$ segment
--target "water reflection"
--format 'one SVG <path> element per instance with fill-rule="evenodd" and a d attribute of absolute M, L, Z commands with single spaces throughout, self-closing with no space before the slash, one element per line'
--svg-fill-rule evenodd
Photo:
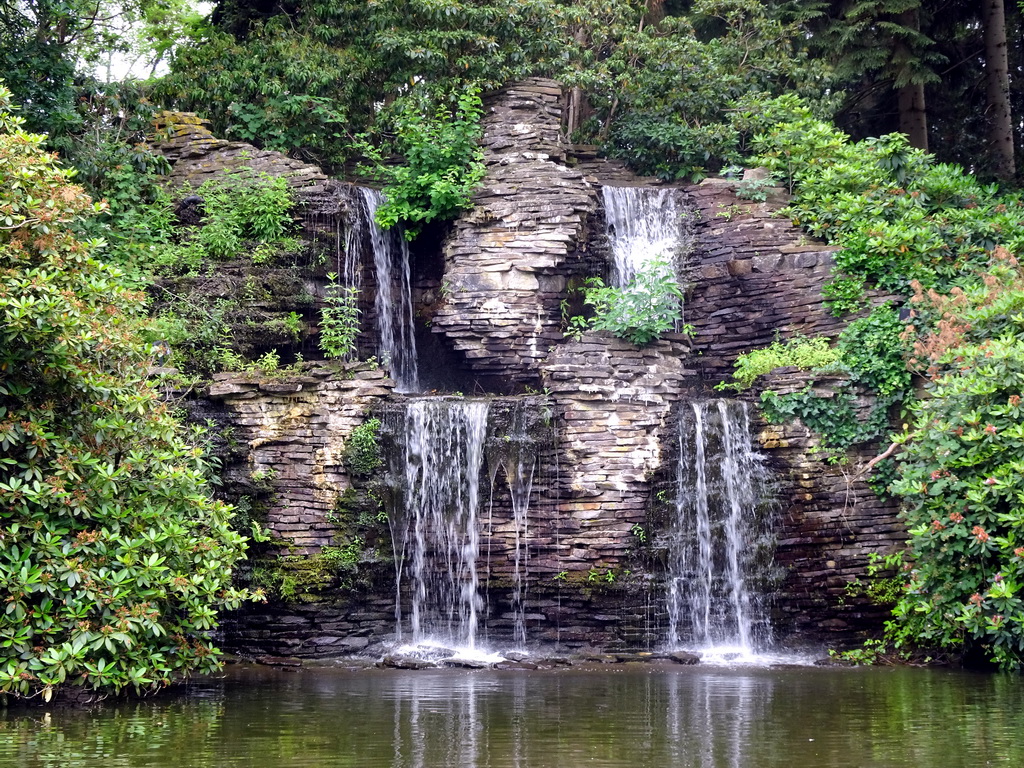
<path fill-rule="evenodd" d="M 187 697 L 118 705 L 85 712 L 54 710 L 27 715 L 0 711 L 0 765 L 27 768 L 235 766 L 402 768 L 573 768 L 585 766 L 670 766 L 674 768 L 853 767 L 940 766 L 1023 765 L 1024 748 L 1017 736 L 1024 725 L 1024 687 L 1019 679 L 922 670 L 606 669 L 597 671 L 571 670 L 541 674 L 447 670 L 417 672 L 312 670 L 284 673 L 263 669 L 234 669 L 226 680 L 198 683 Z"/>

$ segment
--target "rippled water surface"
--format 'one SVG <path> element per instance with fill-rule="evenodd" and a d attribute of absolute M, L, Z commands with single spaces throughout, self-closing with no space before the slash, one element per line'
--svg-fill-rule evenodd
<path fill-rule="evenodd" d="M 587 766 L 645 768 L 879 767 L 950 768 L 994 765 L 1024 767 L 1024 682 L 1018 677 L 913 669 L 750 669 L 662 667 L 571 669 L 541 673 L 445 670 L 427 671 L 308 669 L 292 671 L 234 666 L 224 678 L 193 683 L 185 695 L 78 711 L 60 709 L 0 712 L 0 766 L 75 768 L 260 766 L 265 767 L 350 766 L 362 768 L 572 768 Z"/>

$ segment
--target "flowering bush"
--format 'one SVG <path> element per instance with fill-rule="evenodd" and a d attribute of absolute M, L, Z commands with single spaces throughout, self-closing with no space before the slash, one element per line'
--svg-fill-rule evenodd
<path fill-rule="evenodd" d="M 929 396 L 916 407 L 913 438 L 905 444 L 900 458 L 901 476 L 892 489 L 903 498 L 903 515 L 909 530 L 910 570 L 907 591 L 894 612 L 901 621 L 896 637 L 921 645 L 939 647 L 976 646 L 1003 667 L 1018 667 L 1024 658 L 1024 602 L 1021 598 L 1024 574 L 1024 339 L 1007 337 L 955 349 L 956 368 L 936 378 L 929 386 Z"/>
<path fill-rule="evenodd" d="M 70 228 L 84 213 L 97 208 L 42 146 L 44 137 L 25 133 L 8 111 L 9 92 L 0 85 L 0 591 L 5 596 L 0 621 L 0 693 L 21 697 L 39 695 L 48 700 L 54 691 L 75 686 L 112 691 L 154 688 L 190 672 L 216 669 L 218 652 L 211 643 L 219 608 L 234 606 L 247 595 L 231 587 L 232 566 L 244 554 L 245 540 L 229 527 L 232 509 L 210 498 L 201 450 L 191 445 L 147 378 L 151 352 L 138 333 L 145 297 L 123 287 L 123 275 L 92 258 L 96 243 L 77 240 Z"/>

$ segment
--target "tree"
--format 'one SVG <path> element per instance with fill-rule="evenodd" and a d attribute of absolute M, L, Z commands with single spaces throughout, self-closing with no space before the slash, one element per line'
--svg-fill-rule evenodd
<path fill-rule="evenodd" d="M 645 24 L 641 7 L 635 7 L 631 20 L 601 27 L 601 44 L 592 56 L 570 54 L 575 69 L 566 68 L 565 81 L 584 83 L 593 110 L 590 137 L 604 144 L 608 153 L 624 159 L 640 172 L 670 178 L 696 177 L 741 159 L 752 124 L 768 99 L 790 90 L 802 95 L 824 116 L 831 113 L 835 99 L 831 95 L 829 72 L 805 55 L 806 30 L 801 20 L 773 16 L 765 5 L 755 0 L 696 0 L 688 17 L 667 16 L 656 24 Z"/>
<path fill-rule="evenodd" d="M 897 126 L 872 126 L 872 131 L 887 132 L 894 127 L 909 136 L 912 146 L 928 150 L 928 133 L 925 86 L 940 81 L 934 67 L 945 59 L 936 51 L 934 42 L 923 30 L 921 0 L 841 0 L 831 3 L 827 14 L 819 19 L 815 38 L 819 50 L 833 61 L 840 79 L 851 85 L 844 113 L 858 112 L 876 105 L 878 99 L 885 103 L 887 96 L 896 96 Z"/>
<path fill-rule="evenodd" d="M 993 149 L 996 177 L 1005 180 L 1012 179 L 1015 174 L 1014 138 L 1010 102 L 1010 83 L 1007 52 L 1006 21 L 1003 0 L 985 0 L 983 14 L 988 109 L 990 121 L 989 139 Z"/>
<path fill-rule="evenodd" d="M 555 23 L 556 0 L 475 0 L 458 3 L 439 3 L 432 0 L 383 0 L 374 3 L 340 0 L 336 2 L 220 3 L 213 18 L 219 25 L 177 51 L 170 76 L 158 87 L 157 96 L 170 106 L 199 111 L 212 119 L 215 131 L 331 165 L 347 160 L 351 136 L 371 129 L 387 132 L 391 119 L 402 109 L 388 109 L 414 86 L 434 96 L 435 103 L 473 83 L 487 90 L 528 75 L 552 71 L 551 62 L 562 56 Z"/>
<path fill-rule="evenodd" d="M 74 33 L 74 25 L 57 9 L 68 6 L 48 0 L 30 0 L 23 2 L 0 0 L 0 70 L 22 107 L 27 126 L 32 130 L 58 132 L 77 121 L 74 105 L 73 75 L 75 70 L 74 57 L 68 54 L 67 45 Z"/>
<path fill-rule="evenodd" d="M 847 99 L 835 118 L 839 124 L 857 138 L 876 136 L 898 130 L 909 135 L 912 145 L 935 153 L 941 161 L 959 163 L 981 176 L 1008 180 L 1014 176 L 1014 146 L 1020 142 L 1020 128 L 1012 118 L 1024 108 L 1024 46 L 1020 45 L 1024 15 L 1019 4 L 993 0 L 832 0 L 811 27 L 816 54 L 834 64 Z"/>
<path fill-rule="evenodd" d="M 232 566 L 244 555 L 245 539 L 230 528 L 231 509 L 210 496 L 202 450 L 190 442 L 147 377 L 151 351 L 138 334 L 145 309 L 144 296 L 123 287 L 124 276 L 93 258 L 101 243 L 78 240 L 71 229 L 85 213 L 99 208 L 42 147 L 44 136 L 27 133 L 9 111 L 10 92 L 0 85 L 0 589 L 6 597 L 0 620 L 0 692 L 25 697 L 78 687 L 113 691 L 159 687 L 191 672 L 216 669 L 218 653 L 211 643 L 219 609 L 234 607 L 247 595 L 231 587 Z"/>

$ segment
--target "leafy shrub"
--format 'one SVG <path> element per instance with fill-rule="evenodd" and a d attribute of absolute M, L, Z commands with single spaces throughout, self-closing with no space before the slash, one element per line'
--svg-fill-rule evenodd
<path fill-rule="evenodd" d="M 595 315 L 587 321 L 572 322 L 573 329 L 580 333 L 587 328 L 607 331 L 640 347 L 675 329 L 681 315 L 683 292 L 675 277 L 675 270 L 668 260 L 660 257 L 651 260 L 639 268 L 627 286 L 620 288 L 606 286 L 600 278 L 590 278 L 585 287 L 585 303 L 593 308 Z"/>
<path fill-rule="evenodd" d="M 195 238 L 207 256 L 214 259 L 224 259 L 236 256 L 242 248 L 242 243 L 247 240 L 270 242 L 284 237 L 292 222 L 289 214 L 293 204 L 286 178 L 243 172 L 209 180 L 199 187 L 196 193 L 201 199 L 204 212 L 201 225 L 195 234 Z"/>
<path fill-rule="evenodd" d="M 932 377 L 951 364 L 949 357 L 954 349 L 961 345 L 982 343 L 988 339 L 1003 336 L 1019 338 L 1024 334 L 1024 279 L 1015 257 L 1003 248 L 995 248 L 986 271 L 972 276 L 965 276 L 960 285 L 955 286 L 945 295 L 914 282 L 911 286 L 914 292 L 910 300 L 913 345 L 910 366 Z"/>
<path fill-rule="evenodd" d="M 802 336 L 796 336 L 786 341 L 776 341 L 767 347 L 739 355 L 734 364 L 733 382 L 719 385 L 719 389 L 730 387 L 740 390 L 749 388 L 758 377 L 780 367 L 794 367 L 804 370 L 833 370 L 838 367 L 843 357 L 841 350 L 831 346 L 828 337 L 807 338 Z"/>
<path fill-rule="evenodd" d="M 900 398 L 911 386 L 911 375 L 907 367 L 907 343 L 904 336 L 905 326 L 899 318 L 899 313 L 888 304 L 875 309 L 868 316 L 854 320 L 840 335 L 838 346 L 844 368 L 850 373 L 851 380 L 871 389 L 884 399 Z"/>
<path fill-rule="evenodd" d="M 105 223 L 101 233 L 111 242 L 106 255 L 108 260 L 128 270 L 142 284 L 152 281 L 152 275 L 197 274 L 205 261 L 222 261 L 236 258 L 251 250 L 254 259 L 265 263 L 270 260 L 268 249 L 272 252 L 294 246 L 295 242 L 286 236 L 293 226 L 291 215 L 293 200 L 285 178 L 256 173 L 244 168 L 239 171 L 209 180 L 193 192 L 201 199 L 202 220 L 199 226 L 183 231 L 178 227 L 175 209 L 178 201 L 165 189 L 160 187 L 124 206 L 115 219 Z M 101 234 L 96 228 L 86 228 L 87 233 Z M 186 189 L 179 193 L 178 199 L 191 192 Z"/>
<path fill-rule="evenodd" d="M 147 378 L 150 347 L 138 334 L 144 297 L 123 287 L 121 273 L 92 259 L 96 243 L 77 240 L 69 227 L 92 206 L 87 196 L 41 147 L 44 137 L 24 133 L 6 110 L 10 94 L 0 86 L 0 334 L 0 577 L 6 600 L 0 623 L 0 693 L 49 698 L 56 689 L 78 686 L 113 691 L 157 688 L 193 671 L 208 672 L 218 667 L 218 652 L 212 644 L 219 609 L 235 607 L 246 594 L 231 587 L 232 566 L 244 555 L 245 540 L 230 528 L 231 509 L 211 498 L 201 449 L 190 444 Z"/>
<path fill-rule="evenodd" d="M 1020 501 L 1024 492 L 1024 310 L 1024 277 L 1013 255 L 997 247 L 987 270 L 943 294 L 915 285 L 912 320 L 918 328 L 911 361 L 930 377 L 927 397 L 915 405 L 913 422 L 899 454 L 900 476 L 890 487 L 903 499 L 903 516 L 909 530 L 907 588 L 896 609 L 889 633 L 896 643 L 958 650 L 975 649 L 1005 668 L 1018 668 L 1024 658 L 1024 605 L 1018 595 L 1024 580 L 1024 521 Z"/>
<path fill-rule="evenodd" d="M 345 464 L 354 475 L 368 475 L 383 464 L 383 459 L 379 442 L 379 433 L 382 423 L 378 418 L 372 418 L 353 429 L 346 443 L 344 458 Z"/>
<path fill-rule="evenodd" d="M 928 154 L 910 147 L 904 134 L 895 134 L 853 142 L 838 129 L 817 119 L 806 109 L 754 138 L 757 162 L 786 177 L 796 196 L 787 210 L 795 222 L 813 234 L 842 247 L 835 257 L 836 270 L 848 278 L 861 278 L 881 288 L 907 293 L 912 279 L 930 287 L 947 288 L 964 273 L 984 266 L 990 251 L 1000 242 L 1011 254 L 1024 250 L 1024 232 L 1019 225 L 1024 209 L 1018 196 L 1000 196 L 995 185 L 983 185 L 958 167 L 934 162 Z M 852 284 L 833 290 L 843 298 L 852 298 Z"/>
<path fill-rule="evenodd" d="M 740 160 L 749 148 L 749 140 L 763 124 L 762 117 L 772 107 L 780 90 L 795 91 L 817 102 L 823 114 L 830 114 L 838 102 L 826 67 L 805 58 L 799 42 L 807 33 L 799 23 L 784 23 L 756 0 L 700 0 L 691 4 L 688 19 L 672 14 L 655 24 L 644 23 L 642 4 L 617 3 L 620 15 L 613 27 L 607 21 L 612 3 L 595 3 L 581 12 L 572 3 L 571 10 L 599 28 L 591 32 L 591 50 L 575 52 L 573 43 L 568 44 L 570 62 L 562 78 L 568 85 L 582 84 L 598 114 L 590 133 L 605 144 L 607 152 L 628 162 L 636 171 L 669 179 L 696 178 Z"/>
<path fill-rule="evenodd" d="M 866 304 L 866 287 L 863 277 L 854 277 L 835 273 L 834 278 L 822 287 L 822 296 L 825 304 L 830 310 L 833 315 L 837 317 L 856 312 L 864 308 Z"/>
<path fill-rule="evenodd" d="M 230 299 L 219 299 L 206 303 L 199 303 L 182 296 L 173 296 L 164 291 L 161 295 L 161 306 L 149 320 L 143 334 L 150 342 L 164 345 L 171 352 L 166 364 L 189 374 L 208 376 L 220 369 L 220 351 L 226 346 L 230 346 L 230 328 L 228 318 L 229 313 L 237 309 L 237 302 Z"/>
<path fill-rule="evenodd" d="M 319 342 L 320 349 L 330 358 L 347 358 L 354 354 L 359 330 L 358 289 L 342 286 L 336 282 L 337 275 L 331 272 L 328 276 L 331 281 L 327 289 L 321 314 Z"/>
<path fill-rule="evenodd" d="M 1020 500 L 1024 495 L 1024 341 L 1007 337 L 955 348 L 956 369 L 935 379 L 929 387 L 929 397 L 916 406 L 913 430 L 900 455 L 901 475 L 892 488 L 903 500 L 903 517 L 910 531 L 909 561 L 912 565 L 905 594 L 896 609 L 896 637 L 900 642 L 945 648 L 976 647 L 1005 668 L 1019 668 L 1024 657 L 1024 521 Z"/>
<path fill-rule="evenodd" d="M 155 98 L 178 109 L 200 111 L 212 119 L 215 133 L 287 153 L 297 151 L 318 161 L 344 162 L 346 140 L 343 127 L 349 124 L 358 95 L 366 95 L 360 84 L 365 75 L 359 61 L 347 51 L 326 46 L 320 39 L 298 32 L 283 15 L 254 29 L 247 44 L 219 31 L 207 29 L 203 37 L 177 47 L 170 74 L 155 83 Z"/>
<path fill-rule="evenodd" d="M 381 151 L 364 141 L 361 147 L 374 164 L 371 170 L 384 184 L 385 201 L 376 211 L 376 222 L 385 229 L 402 223 L 406 238 L 412 240 L 425 222 L 449 220 L 472 207 L 471 198 L 473 191 L 484 177 L 483 154 L 478 142 L 482 132 L 480 121 L 483 111 L 478 89 L 470 87 L 456 96 L 454 106 L 450 108 L 442 102 L 430 115 L 430 101 L 419 95 L 406 97 L 396 115 L 394 148 L 404 161 L 398 165 L 390 164 Z"/>

